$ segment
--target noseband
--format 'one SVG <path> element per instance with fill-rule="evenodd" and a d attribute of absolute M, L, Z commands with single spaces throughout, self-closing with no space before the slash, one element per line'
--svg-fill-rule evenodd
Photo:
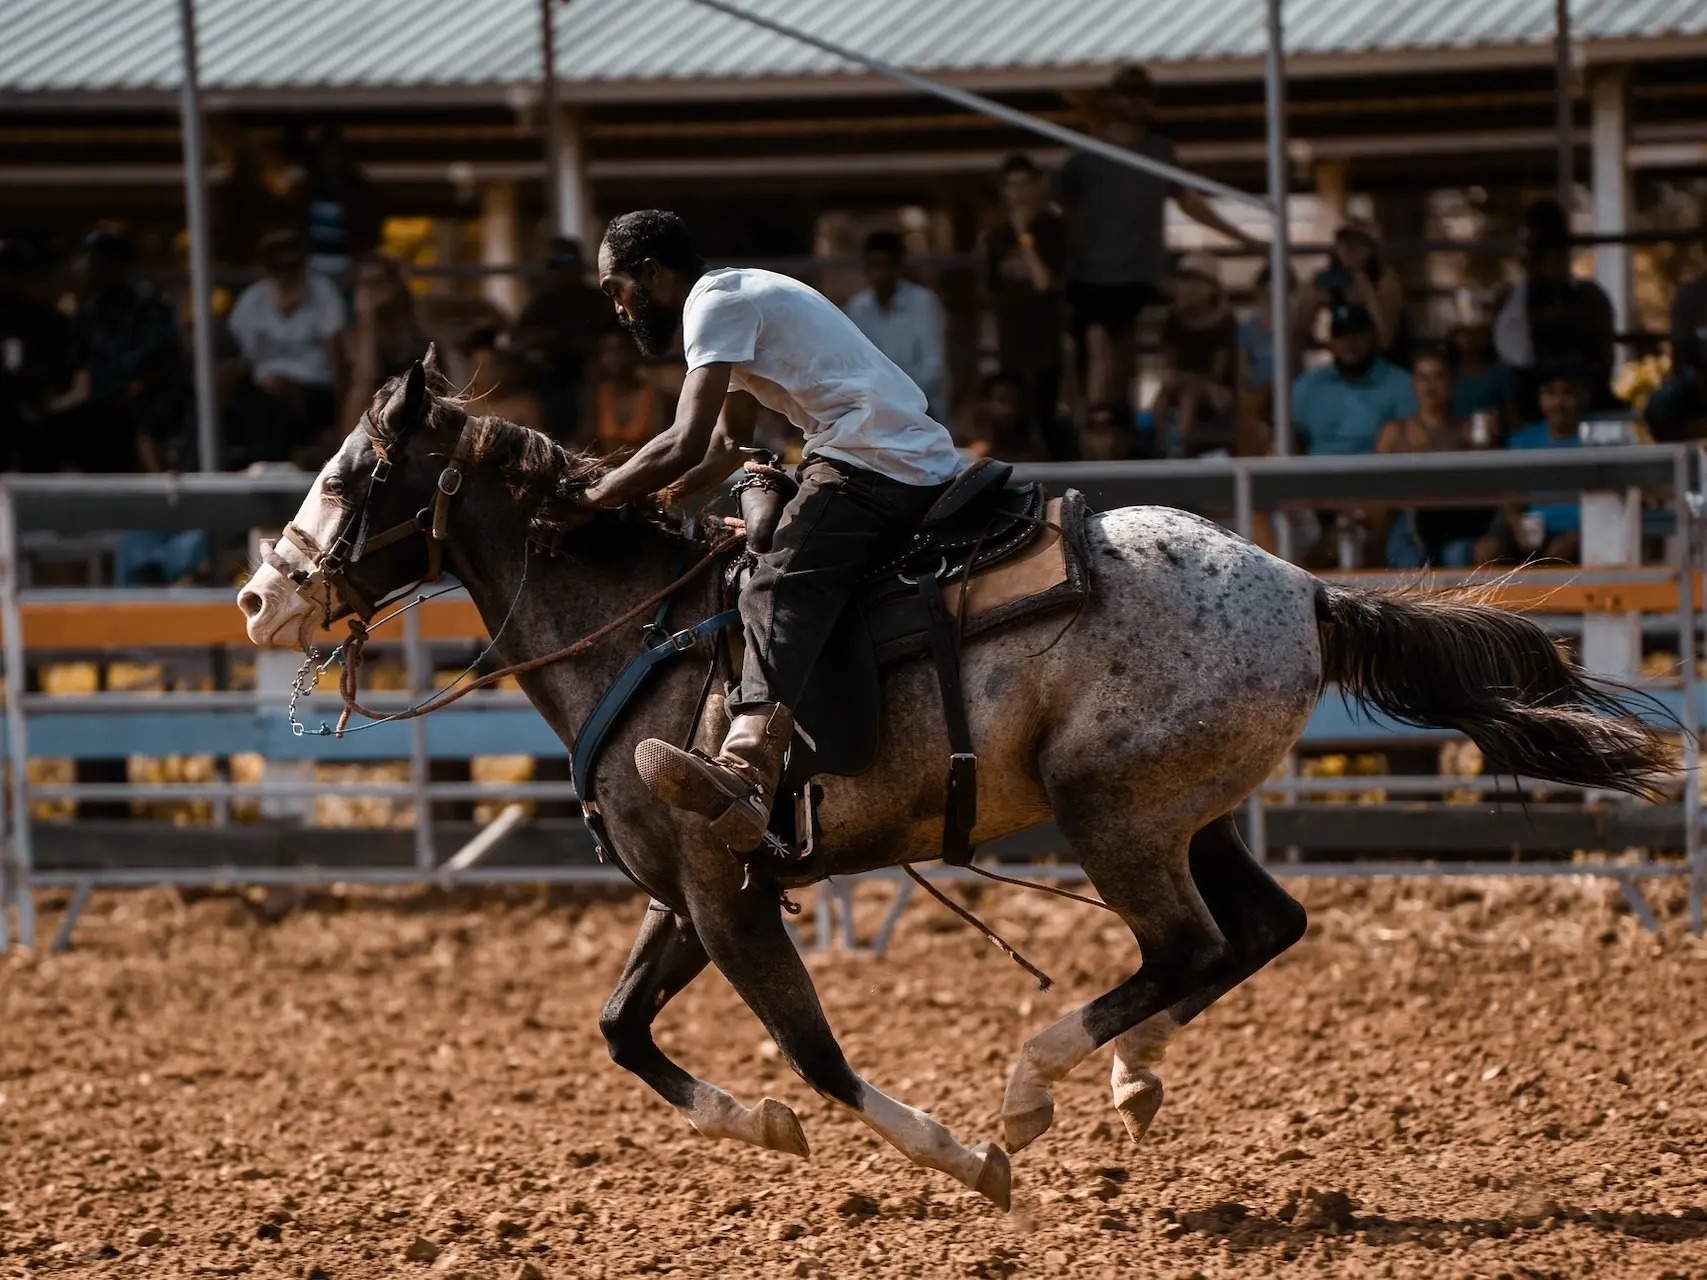
<path fill-rule="evenodd" d="M 388 455 L 406 440 L 407 430 L 393 434 L 382 429 L 365 411 L 359 424 L 370 440 L 377 458 L 366 494 L 340 525 L 329 547 L 321 547 L 315 538 L 293 521 L 285 524 L 281 536 L 299 550 L 313 566 L 308 570 L 295 567 L 278 554 L 273 539 L 260 542 L 261 559 L 294 584 L 298 595 L 321 608 L 325 625 L 352 614 L 366 624 L 388 596 L 402 593 L 441 578 L 451 500 L 460 489 L 473 442 L 473 420 L 465 416 L 451 459 L 439 475 L 432 503 L 410 518 L 372 535 L 367 532 L 370 505 L 377 490 L 389 479 L 393 467 Z M 418 535 L 426 539 L 426 573 L 398 592 L 371 594 L 351 578 L 350 569 L 366 555 Z"/>

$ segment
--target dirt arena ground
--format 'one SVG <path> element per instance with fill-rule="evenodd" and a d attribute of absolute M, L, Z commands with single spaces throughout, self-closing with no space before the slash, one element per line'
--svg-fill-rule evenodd
<path fill-rule="evenodd" d="M 1707 1276 L 1707 946 L 1684 935 L 1672 902 L 1663 938 L 1644 933 L 1603 885 L 1483 883 L 1437 886 L 1294 882 L 1313 912 L 1309 938 L 1176 1040 L 1164 1069 L 1168 1100 L 1145 1146 L 1132 1147 L 1108 1102 L 1106 1051 L 1059 1091 L 1056 1129 L 1015 1158 L 1016 1212 L 1005 1217 L 943 1177 L 914 1169 L 792 1078 L 753 1019 L 710 973 L 663 1015 L 660 1042 L 687 1065 L 750 1103 L 769 1092 L 797 1108 L 813 1148 L 810 1161 L 707 1142 L 607 1058 L 595 1025 L 641 909 L 638 901 L 358 893 L 320 898 L 276 924 L 236 896 L 185 902 L 162 890 L 97 898 L 69 954 L 0 960 L 0 1276 L 482 1277 L 761 1276 Z M 981 907 L 1060 982 L 1048 996 L 969 930 L 926 902 L 910 909 L 886 961 L 831 955 L 810 962 L 851 1059 L 875 1082 L 938 1115 L 966 1142 L 996 1136 L 1000 1088 L 1023 1036 L 1120 977 L 1133 961 L 1130 939 L 1090 909 L 999 889 Z"/>

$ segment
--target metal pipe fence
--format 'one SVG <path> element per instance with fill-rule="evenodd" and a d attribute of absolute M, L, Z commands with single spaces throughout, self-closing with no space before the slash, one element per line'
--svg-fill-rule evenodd
<path fill-rule="evenodd" d="M 34 895 L 41 888 L 122 887 L 143 884 L 211 885 L 622 883 L 616 871 L 594 865 L 474 866 L 448 871 L 434 841 L 436 804 L 499 801 L 568 802 L 575 798 L 568 782 L 434 781 L 427 720 L 397 727 L 383 757 L 407 763 L 407 780 L 323 781 L 300 777 L 259 782 L 30 783 L 31 723 L 77 737 L 79 717 L 87 717 L 87 756 L 108 748 L 101 726 L 130 718 L 241 713 L 276 716 L 279 746 L 290 744 L 279 690 L 61 696 L 27 692 L 28 610 L 55 599 L 53 590 L 22 590 L 18 570 L 20 532 L 132 520 L 144 527 L 199 527 L 209 521 L 281 522 L 306 490 L 309 476 L 274 474 L 253 476 L 115 477 L 0 477 L 0 624 L 4 629 L 7 806 L 6 847 L 0 862 L 0 943 L 36 943 Z M 1618 613 L 1622 592 L 1673 590 L 1665 605 L 1646 607 L 1651 630 L 1672 637 L 1679 662 L 1676 678 L 1650 686 L 1683 728 L 1681 860 L 1492 862 L 1366 860 L 1272 864 L 1282 875 L 1593 875 L 1611 877 L 1637 898 L 1636 881 L 1687 876 L 1692 927 L 1700 929 L 1707 876 L 1695 731 L 1701 721 L 1695 663 L 1703 602 L 1694 585 L 1704 566 L 1700 521 L 1702 454 L 1687 446 L 1629 446 L 1511 455 L 1394 455 L 1360 458 L 1229 459 L 1198 463 L 1036 464 L 1023 474 L 1085 490 L 1100 508 L 1154 501 L 1216 514 L 1250 537 L 1259 512 L 1345 502 L 1393 506 L 1506 499 L 1562 491 L 1647 494 L 1672 514 L 1673 554 L 1666 564 L 1588 566 L 1571 575 L 1576 588 L 1603 592 L 1614 613 L 1590 604 L 1575 629 L 1586 632 Z M 303 830 L 307 856 L 293 865 L 255 865 L 212 856 L 198 866 L 37 867 L 30 807 L 39 802 L 207 801 L 226 808 L 238 801 L 365 797 L 407 803 L 416 847 L 410 866 L 314 865 L 311 828 Z M 1413 807 L 1471 795 L 1487 800 L 1576 794 L 1542 780 L 1441 776 L 1301 777 L 1292 769 L 1258 789 L 1241 814 L 1248 840 L 1266 860 L 1271 818 L 1346 792 L 1367 800 L 1378 792 Z M 1051 879 L 1078 875 L 1034 834 L 991 849 L 1005 867 Z M 375 701 L 402 705 L 425 687 L 433 645 L 416 625 L 390 642 L 410 673 L 409 691 L 374 695 Z M 1322 714 L 1344 741 L 1378 753 L 1391 739 L 1391 726 L 1358 726 L 1329 704 Z M 518 695 L 488 694 L 476 714 L 536 719 Z M 168 591 L 119 593 L 127 603 L 172 598 Z M 843 910 L 839 889 L 819 895 L 821 912 Z M 79 602 L 99 602 L 104 593 L 69 592 Z M 1370 582 L 1401 582 L 1405 575 L 1365 575 Z M 1585 795 L 1575 806 L 1593 811 L 1601 800 Z"/>

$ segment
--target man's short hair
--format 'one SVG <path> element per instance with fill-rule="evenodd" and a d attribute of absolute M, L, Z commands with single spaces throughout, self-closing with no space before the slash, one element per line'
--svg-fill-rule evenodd
<path fill-rule="evenodd" d="M 1005 177 L 1015 173 L 1021 173 L 1034 177 L 1041 176 L 1042 170 L 1026 152 L 1015 151 L 1006 156 L 1001 165 L 1000 172 Z"/>
<path fill-rule="evenodd" d="M 1368 308 L 1358 303 L 1341 303 L 1333 308 L 1330 314 L 1330 337 L 1338 338 L 1360 333 L 1373 333 L 1377 330 L 1374 318 Z"/>
<path fill-rule="evenodd" d="M 1546 357 L 1537 361 L 1532 372 L 1537 390 L 1552 382 L 1566 382 L 1585 390 L 1591 386 L 1591 374 L 1586 365 L 1574 356 Z"/>
<path fill-rule="evenodd" d="M 305 234 L 294 228 L 283 228 L 269 231 L 260 237 L 257 247 L 257 259 L 264 268 L 269 268 L 277 264 L 293 267 L 307 261 L 309 254 L 309 244 Z"/>
<path fill-rule="evenodd" d="M 1553 199 L 1542 199 L 1529 204 L 1523 216 L 1523 233 L 1530 249 L 1556 249 L 1570 246 L 1571 240 L 1570 216 L 1560 203 Z"/>
<path fill-rule="evenodd" d="M 863 243 L 863 252 L 868 255 L 881 254 L 902 258 L 906 257 L 906 247 L 900 235 L 892 230 L 880 229 L 867 234 Z"/>
<path fill-rule="evenodd" d="M 613 267 L 632 276 L 646 260 L 657 261 L 661 266 L 695 280 L 706 272 L 706 264 L 694 248 L 685 222 L 674 212 L 651 209 L 625 213 L 612 220 L 605 229 L 604 242 L 609 249 Z"/>

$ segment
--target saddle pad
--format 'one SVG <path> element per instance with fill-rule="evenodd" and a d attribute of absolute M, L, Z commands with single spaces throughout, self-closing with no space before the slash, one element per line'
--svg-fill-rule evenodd
<path fill-rule="evenodd" d="M 944 584 L 943 597 L 949 610 L 963 618 L 963 639 L 969 639 L 994 629 L 1083 599 L 1088 591 L 1082 528 L 1085 508 L 1082 495 L 1071 490 L 1065 497 L 1051 500 L 1045 510 L 1046 525 L 1030 545 L 989 568 L 974 573 L 964 585 L 958 580 Z M 930 645 L 925 611 L 916 589 L 893 579 L 861 600 L 879 666 L 887 665 L 926 653 Z M 960 606 L 963 590 L 967 596 L 964 609 Z"/>

